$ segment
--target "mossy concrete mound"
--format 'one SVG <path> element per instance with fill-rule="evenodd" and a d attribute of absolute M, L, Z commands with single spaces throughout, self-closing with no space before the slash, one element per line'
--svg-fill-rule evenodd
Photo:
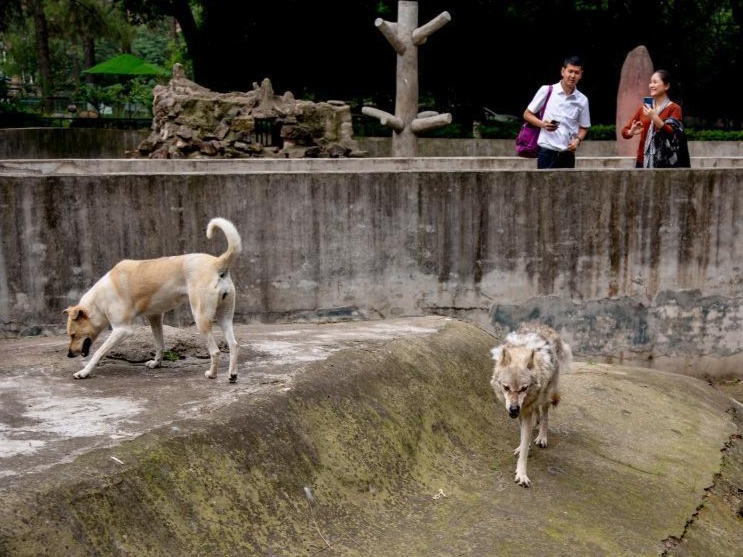
<path fill-rule="evenodd" d="M 741 480 L 736 402 L 709 385 L 691 377 L 646 370 L 578 362 L 562 381 L 562 401 L 551 417 L 550 447 L 532 450 L 528 470 L 533 486 L 527 490 L 513 483 L 519 427 L 497 403 L 489 385 L 492 367 L 489 352 L 498 339 L 476 326 L 448 319 L 429 334 L 346 347 L 301 368 L 287 388 L 239 396 L 212 414 L 174 425 L 153 424 L 148 433 L 110 449 L 96 449 L 3 493 L 0 508 L 0 555 L 15 556 L 297 556 L 392 557 L 472 555 L 733 555 L 743 542 L 741 519 L 724 495 L 715 495 L 715 483 L 725 478 L 732 493 Z M 342 337 L 344 325 L 333 325 L 331 332 Z M 703 553 L 682 553 L 695 546 Z"/>

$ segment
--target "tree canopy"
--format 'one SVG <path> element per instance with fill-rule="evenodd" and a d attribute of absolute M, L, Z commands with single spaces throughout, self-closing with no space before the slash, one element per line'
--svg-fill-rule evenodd
<path fill-rule="evenodd" d="M 743 3 L 739 0 L 559 0 L 551 2 L 540 0 L 419 0 L 419 24 L 423 24 L 445 10 L 451 14 L 453 20 L 419 49 L 421 89 L 440 110 L 476 111 L 485 106 L 499 113 L 519 114 L 540 84 L 558 79 L 563 57 L 575 53 L 584 57 L 586 73 L 580 87 L 590 97 L 594 122 L 613 122 L 620 70 L 627 54 L 638 45 L 646 46 L 656 67 L 670 70 L 681 86 L 673 93 L 685 106 L 685 112 L 701 118 L 741 122 L 740 103 L 708 103 L 709 91 L 724 87 L 739 73 L 743 46 Z M 192 55 L 195 81 L 216 90 L 246 90 L 266 76 L 271 79 L 277 91 L 290 90 L 296 94 L 313 94 L 320 98 L 370 98 L 379 103 L 390 103 L 394 97 L 395 54 L 374 26 L 376 17 L 396 21 L 397 2 L 384 0 L 341 2 L 332 0 L 232 3 L 209 0 L 121 0 L 129 12 L 145 19 L 168 14 L 178 19 Z"/>
<path fill-rule="evenodd" d="M 574 53 L 583 56 L 585 73 L 579 88 L 589 96 L 593 123 L 614 123 L 619 76 L 626 55 L 640 44 L 646 46 L 656 68 L 668 69 L 678 83 L 671 96 L 684 104 L 684 114 L 704 120 L 707 125 L 741 126 L 743 106 L 736 102 L 710 102 L 712 92 L 729 88 L 740 73 L 743 44 L 743 2 L 739 0 L 597 0 L 419 0 L 419 26 L 447 10 L 452 20 L 419 47 L 421 107 L 451 113 L 457 118 L 481 117 L 483 106 L 499 114 L 520 115 L 540 84 L 558 80 L 563 58 Z M 397 19 L 398 0 L 284 0 L 280 2 L 225 2 L 217 0 L 33 0 L 32 5 L 52 5 L 118 7 L 99 11 L 124 14 L 132 26 L 175 20 L 187 54 L 183 59 L 194 81 L 216 91 L 246 91 L 268 77 L 277 92 L 291 91 L 298 97 L 320 100 L 341 99 L 354 104 L 374 104 L 388 111 L 394 107 L 396 54 L 374 24 L 377 17 L 393 22 Z M 0 15 L 16 16 L 23 13 L 20 0 L 0 1 Z M 111 25 L 95 31 L 111 38 Z M 170 69 L 162 60 L 147 59 Z"/>

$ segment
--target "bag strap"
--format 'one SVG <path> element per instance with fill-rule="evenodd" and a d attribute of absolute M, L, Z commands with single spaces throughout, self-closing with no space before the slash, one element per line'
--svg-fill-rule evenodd
<path fill-rule="evenodd" d="M 548 89 L 548 93 L 543 104 L 538 116 L 539 116 L 540 120 L 543 118 L 544 113 L 546 110 L 546 106 L 551 95 L 553 87 L 551 83 Z"/>

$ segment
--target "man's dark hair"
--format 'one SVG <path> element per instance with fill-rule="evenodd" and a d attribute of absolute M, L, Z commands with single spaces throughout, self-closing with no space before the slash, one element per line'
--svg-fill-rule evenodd
<path fill-rule="evenodd" d="M 565 58 L 563 63 L 563 67 L 567 67 L 569 65 L 581 67 L 583 66 L 583 62 L 581 57 L 577 55 L 572 55 L 574 56 L 569 56 Z"/>

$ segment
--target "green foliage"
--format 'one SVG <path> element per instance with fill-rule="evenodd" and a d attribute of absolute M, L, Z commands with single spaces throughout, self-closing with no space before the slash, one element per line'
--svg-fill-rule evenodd
<path fill-rule="evenodd" d="M 743 130 L 703 130 L 687 129 L 686 132 L 688 140 L 693 141 L 743 141 Z"/>
<path fill-rule="evenodd" d="M 487 139 L 515 139 L 522 124 L 522 120 L 515 119 L 513 120 L 497 121 L 495 120 L 482 122 L 477 126 L 480 137 Z"/>
<path fill-rule="evenodd" d="M 391 129 L 381 124 L 378 119 L 364 115 L 360 115 L 353 118 L 353 132 L 356 137 L 391 137 Z"/>
<path fill-rule="evenodd" d="M 158 25 L 148 26 L 142 26 L 137 29 L 133 44 L 133 51 L 137 53 L 136 55 L 146 60 L 151 63 L 161 67 L 167 67 L 172 40 L 169 35 L 167 25 L 161 21 Z"/>
<path fill-rule="evenodd" d="M 13 48 L 9 49 L 4 60 L 0 60 L 0 69 L 6 76 L 21 75 L 35 75 L 38 70 L 38 63 L 32 39 L 33 35 L 33 31 L 30 25 L 23 25 L 22 23 L 3 33 L 3 43 L 12 44 Z"/>
<path fill-rule="evenodd" d="M 739 127 L 743 121 L 743 104 L 735 102 L 709 103 L 709 91 L 724 90 L 739 72 L 743 55 L 743 12 L 733 0 L 694 0 L 658 3 L 577 1 L 556 3 L 516 0 L 502 2 L 465 2 L 456 7 L 420 1 L 421 25 L 443 8 L 452 9 L 453 20 L 420 48 L 421 108 L 455 113 L 463 107 L 478 115 L 481 106 L 492 106 L 500 114 L 520 114 L 538 84 L 557 79 L 562 48 L 549 50 L 555 29 L 581 28 L 580 41 L 572 43 L 587 60 L 587 73 L 579 88 L 590 97 L 593 121 L 612 121 L 616 108 L 616 89 L 622 58 L 638 45 L 645 45 L 657 66 L 669 68 L 677 79 L 673 91 L 684 102 L 684 112 L 711 128 L 724 121 L 727 127 Z M 394 107 L 394 100 L 387 102 L 395 67 L 389 48 L 373 24 L 377 16 L 395 22 L 398 6 L 397 0 L 364 0 L 344 3 L 342 27 L 322 16 L 322 7 L 330 8 L 331 2 L 236 3 L 181 0 L 42 0 L 49 31 L 50 73 L 51 88 L 44 95 L 60 97 L 76 89 L 86 65 L 82 52 L 94 52 L 98 62 L 121 52 L 131 52 L 167 69 L 180 62 L 191 79 L 216 91 L 249 91 L 253 82 L 269 76 L 278 91 L 292 91 L 298 98 L 315 99 L 369 97 L 379 106 Z M 4 57 L 0 58 L 0 73 L 22 77 L 27 95 L 39 95 L 40 74 L 33 15 L 28 1 L 0 1 L 0 26 Z M 511 52 L 512 36 L 527 32 L 538 38 L 525 45 L 519 57 L 529 63 L 509 65 L 509 86 L 496 89 L 484 86 L 481 77 L 491 70 L 472 52 Z M 328 60 L 311 62 L 305 55 L 287 57 L 282 50 L 265 46 L 275 43 L 278 28 L 298 54 L 309 44 L 315 52 L 334 53 Z M 481 137 L 515 137 L 519 127 L 510 123 L 484 122 L 481 126 Z M 428 132 L 426 136 L 464 136 L 471 130 L 470 116 L 464 117 L 461 125 Z M 597 126 L 590 134 L 591 140 L 604 138 L 612 133 Z M 339 48 L 339 45 L 366 45 L 372 48 Z M 372 124 L 362 123 L 359 136 Z M 245 59 L 236 66 L 235 56 Z M 654 22 L 651 33 L 646 22 Z"/>
<path fill-rule="evenodd" d="M 685 132 L 689 141 L 743 141 L 743 130 L 719 130 L 715 129 L 709 130 L 702 130 L 686 127 Z M 617 138 L 616 133 L 616 127 L 613 125 L 593 125 L 588 135 L 588 140 L 614 140 Z"/>
<path fill-rule="evenodd" d="M 78 107 L 85 109 L 88 105 L 92 106 L 95 111 L 101 113 L 106 105 L 111 105 L 116 97 L 117 91 L 107 87 L 103 87 L 93 84 L 82 84 L 73 96 L 73 100 Z"/>
<path fill-rule="evenodd" d="M 115 116 L 122 117 L 136 117 L 149 116 L 151 107 L 153 103 L 153 91 L 155 84 L 154 80 L 142 77 L 136 77 L 123 82 L 118 82 L 105 86 L 94 84 L 83 84 L 74 93 L 73 100 L 81 110 L 90 104 L 98 113 L 103 114 L 106 107 L 112 107 Z"/>
<path fill-rule="evenodd" d="M 420 137 L 435 138 L 472 138 L 472 130 L 463 126 L 461 123 L 454 122 L 436 129 L 429 130 L 420 134 Z"/>
<path fill-rule="evenodd" d="M 156 84 L 154 80 L 138 79 L 135 78 L 131 83 L 127 97 L 128 102 L 150 108 L 153 103 L 153 90 Z"/>
<path fill-rule="evenodd" d="M 616 125 L 593 125 L 590 129 L 588 134 L 587 139 L 592 140 L 617 140 L 616 131 Z"/>
<path fill-rule="evenodd" d="M 43 122 L 39 114 L 27 111 L 21 102 L 16 99 L 11 99 L 0 102 L 0 128 L 33 127 L 38 127 L 43 126 Z"/>

